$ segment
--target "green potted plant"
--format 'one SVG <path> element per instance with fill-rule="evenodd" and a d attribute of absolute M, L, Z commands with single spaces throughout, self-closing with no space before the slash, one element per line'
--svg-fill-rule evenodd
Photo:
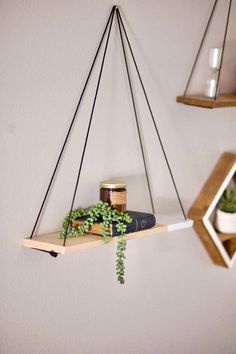
<path fill-rule="evenodd" d="M 90 207 L 85 209 L 81 208 L 77 208 L 71 211 L 71 216 L 67 215 L 64 219 L 60 236 L 61 238 L 65 238 L 67 233 L 67 237 L 78 237 L 85 234 L 91 230 L 92 225 L 100 223 L 101 227 L 101 235 L 103 239 L 104 243 L 108 243 L 111 238 L 109 230 L 114 223 L 118 233 L 118 240 L 116 254 L 116 268 L 117 280 L 123 285 L 125 281 L 124 276 L 124 268 L 125 270 L 124 262 L 125 258 L 126 242 L 125 238 L 126 234 L 127 224 L 132 222 L 132 218 L 126 213 L 120 212 L 110 207 L 108 203 L 107 204 L 101 201 Z M 79 218 L 83 218 L 83 221 L 79 226 L 76 222 Z"/>
<path fill-rule="evenodd" d="M 217 230 L 223 233 L 236 233 L 236 192 L 235 187 L 228 187 L 224 192 L 221 198 L 220 199 L 216 213 L 216 217 L 215 226 Z"/>

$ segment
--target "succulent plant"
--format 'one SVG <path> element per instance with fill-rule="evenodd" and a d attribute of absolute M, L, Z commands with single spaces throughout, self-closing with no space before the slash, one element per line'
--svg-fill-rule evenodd
<path fill-rule="evenodd" d="M 114 221 L 119 235 L 116 253 L 116 270 L 117 280 L 123 285 L 125 281 L 124 276 L 125 265 L 124 265 L 126 246 L 126 242 L 125 237 L 126 235 L 127 223 L 131 223 L 132 219 L 127 213 L 123 213 L 111 208 L 108 204 L 101 201 L 94 205 L 89 208 L 85 209 L 79 208 L 72 210 L 72 212 L 64 218 L 62 228 L 60 235 L 61 238 L 70 237 L 78 237 L 84 234 L 89 231 L 92 225 L 96 223 L 100 219 L 101 223 L 102 235 L 104 243 L 110 242 L 111 237 L 108 231 L 110 226 Z M 77 220 L 79 217 L 83 217 L 85 216 L 87 217 L 83 224 L 79 226 L 73 226 L 73 221 Z"/>
<path fill-rule="evenodd" d="M 222 211 L 229 213 L 235 213 L 236 211 L 236 191 L 235 187 L 227 187 L 219 201 L 219 209 Z"/>

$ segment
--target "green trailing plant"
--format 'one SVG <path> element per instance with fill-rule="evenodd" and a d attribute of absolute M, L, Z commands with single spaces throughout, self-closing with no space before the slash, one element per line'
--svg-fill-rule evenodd
<path fill-rule="evenodd" d="M 236 211 L 236 192 L 235 187 L 227 187 L 219 201 L 219 209 L 222 211 L 229 213 L 235 213 Z"/>
<path fill-rule="evenodd" d="M 112 208 L 106 203 L 100 201 L 93 206 L 86 209 L 79 208 L 72 210 L 71 214 L 68 215 L 64 218 L 62 228 L 60 235 L 61 238 L 65 238 L 67 233 L 67 237 L 77 237 L 86 233 L 90 231 L 92 225 L 96 223 L 101 223 L 102 236 L 104 243 L 108 243 L 111 238 L 110 233 L 109 235 L 110 226 L 114 223 L 119 235 L 116 253 L 116 268 L 117 280 L 123 285 L 125 281 L 124 276 L 125 265 L 124 265 L 126 246 L 126 241 L 125 239 L 127 227 L 127 223 L 131 223 L 132 219 L 127 213 L 123 213 L 116 210 Z M 82 217 L 86 218 L 81 225 L 75 225 L 75 221 Z"/>

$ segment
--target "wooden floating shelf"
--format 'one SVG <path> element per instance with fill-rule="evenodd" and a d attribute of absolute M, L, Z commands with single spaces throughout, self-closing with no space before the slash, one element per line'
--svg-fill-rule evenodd
<path fill-rule="evenodd" d="M 183 104 L 195 106 L 207 108 L 212 108 L 229 107 L 236 106 L 236 94 L 226 94 L 222 95 L 219 95 L 216 99 L 216 100 L 202 96 L 195 95 L 191 96 L 177 96 L 176 101 L 179 103 L 183 103 Z"/>
<path fill-rule="evenodd" d="M 59 232 L 56 232 L 43 235 L 35 236 L 31 239 L 32 238 L 27 238 L 23 240 L 23 246 L 26 247 L 41 250 L 48 252 L 53 252 L 61 254 L 65 254 L 82 250 L 104 245 L 104 243 L 101 236 L 91 234 L 87 234 L 82 236 L 71 238 L 67 238 L 66 242 L 66 246 L 63 246 L 63 239 L 59 239 Z M 152 228 L 128 234 L 127 233 L 126 239 L 128 240 L 135 239 L 147 236 L 161 233 L 170 232 L 176 230 L 188 228 L 192 227 L 192 220 L 187 220 L 174 224 L 168 225 L 162 224 L 158 224 Z M 118 242 L 118 237 L 112 237 L 108 244 L 112 244 Z"/>

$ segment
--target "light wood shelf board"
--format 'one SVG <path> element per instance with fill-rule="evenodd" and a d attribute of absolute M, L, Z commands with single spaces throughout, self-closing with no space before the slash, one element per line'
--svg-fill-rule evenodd
<path fill-rule="evenodd" d="M 65 254 L 104 245 L 104 243 L 101 236 L 97 235 L 87 234 L 82 236 L 71 238 L 67 238 L 66 242 L 66 246 L 63 246 L 63 239 L 59 239 L 59 232 L 55 232 L 47 234 L 35 236 L 31 239 L 32 238 L 25 238 L 23 241 L 23 246 L 30 248 L 37 249 L 49 252 L 54 252 L 62 254 Z M 186 221 L 170 225 L 158 224 L 152 228 L 128 234 L 126 237 L 127 240 L 136 239 L 148 236 L 162 233 L 169 232 L 180 229 L 188 228 L 192 226 L 192 220 L 186 220 Z M 119 237 L 112 237 L 108 244 L 112 244 L 117 243 Z"/>
<path fill-rule="evenodd" d="M 188 105 L 189 105 L 206 108 L 214 108 L 231 107 L 236 106 L 236 94 L 223 94 L 225 95 L 220 95 L 214 100 L 213 98 L 209 98 L 202 96 L 198 95 L 184 96 L 177 96 L 176 100 L 178 103 L 182 103 Z"/>

